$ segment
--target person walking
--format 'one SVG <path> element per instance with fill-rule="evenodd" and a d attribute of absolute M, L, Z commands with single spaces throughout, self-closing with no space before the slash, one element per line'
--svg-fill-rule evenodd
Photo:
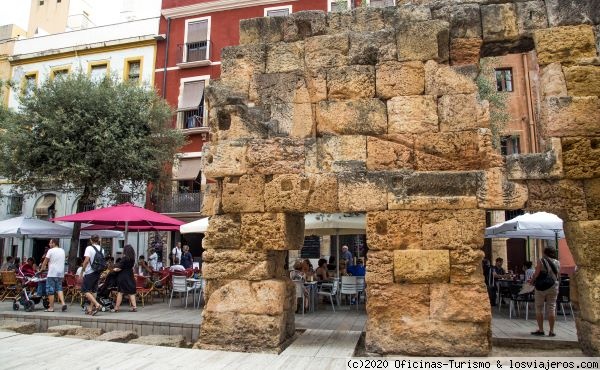
<path fill-rule="evenodd" d="M 185 269 L 189 269 L 193 267 L 193 259 L 192 255 L 189 251 L 189 247 L 188 245 L 184 245 L 183 247 L 183 251 L 180 259 L 181 265 L 183 265 Z"/>
<path fill-rule="evenodd" d="M 54 312 L 55 293 L 56 293 L 61 304 L 63 312 L 67 310 L 67 306 L 65 303 L 62 287 L 62 282 L 64 277 L 65 259 L 65 253 L 63 249 L 59 247 L 57 239 L 51 239 L 49 243 L 49 249 L 46 254 L 40 269 L 41 272 L 48 266 L 48 270 L 46 282 L 46 293 L 48 297 L 49 306 L 44 312 Z"/>
<path fill-rule="evenodd" d="M 175 264 L 175 259 L 176 257 L 178 261 L 181 261 L 182 254 L 181 243 L 179 242 L 177 242 L 175 247 L 172 249 L 171 258 L 171 263 L 172 265 Z"/>
<path fill-rule="evenodd" d="M 100 237 L 97 235 L 93 235 L 90 239 L 90 245 L 87 246 L 84 253 L 84 258 L 81 275 L 83 279 L 81 290 L 87 300 L 90 301 L 93 308 L 86 310 L 86 314 L 94 316 L 100 310 L 101 306 L 95 298 L 95 294 L 98 288 L 98 284 L 102 271 L 97 271 L 92 268 L 92 263 L 94 260 L 96 253 L 103 253 L 102 249 L 100 246 Z"/>
<path fill-rule="evenodd" d="M 342 248 L 342 253 L 340 257 L 341 260 L 346 260 L 347 262 L 347 267 L 353 266 L 354 264 L 352 253 L 350 252 L 348 247 L 347 245 L 343 245 Z"/>
<path fill-rule="evenodd" d="M 112 312 L 119 312 L 124 293 L 129 296 L 130 306 L 130 312 L 137 312 L 136 297 L 136 285 L 134 277 L 133 268 L 135 264 L 135 252 L 132 246 L 128 244 L 124 247 L 123 256 L 118 265 L 112 270 L 118 274 L 116 278 L 118 291 L 115 306 Z"/>
<path fill-rule="evenodd" d="M 551 247 L 545 247 L 542 258 L 538 260 L 532 281 L 536 287 L 534 296 L 536 312 L 536 318 L 538 329 L 530 334 L 540 336 L 546 335 L 543 328 L 544 314 L 544 304 L 546 309 L 546 315 L 549 325 L 549 331 L 548 336 L 552 337 L 556 336 L 554 329 L 556 314 L 556 303 L 559 289 L 560 279 L 559 270 L 560 272 L 560 264 L 556 257 L 556 250 Z M 538 289 L 540 285 L 535 281 L 540 280 L 548 280 L 548 276 L 554 283 L 546 289 L 542 290 Z"/>

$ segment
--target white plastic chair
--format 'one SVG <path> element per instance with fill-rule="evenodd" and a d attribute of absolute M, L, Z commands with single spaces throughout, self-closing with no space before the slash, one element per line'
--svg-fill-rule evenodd
<path fill-rule="evenodd" d="M 364 298 L 365 304 L 367 299 L 366 294 L 366 286 L 365 277 L 363 276 L 356 276 L 356 285 L 357 289 L 358 297 L 364 296 Z"/>
<path fill-rule="evenodd" d="M 304 311 L 305 304 L 304 284 L 302 280 L 293 280 L 296 290 L 296 301 L 301 298 L 302 302 L 302 313 L 304 316 L 305 310 Z"/>
<path fill-rule="evenodd" d="M 198 281 L 199 279 L 201 281 L 194 282 L 191 287 L 193 291 L 194 297 L 198 294 L 197 308 L 201 307 L 200 306 L 204 288 L 204 280 L 202 277 L 198 277 Z"/>
<path fill-rule="evenodd" d="M 341 295 L 349 295 L 354 296 L 357 301 L 356 303 L 357 309 L 358 311 L 358 299 L 357 280 L 355 276 L 342 276 L 342 278 L 340 292 Z M 339 306 L 340 302 L 338 302 Z"/>
<path fill-rule="evenodd" d="M 332 309 L 335 313 L 334 300 L 334 296 L 335 298 L 338 292 L 338 285 L 339 281 L 336 277 L 336 279 L 334 279 L 332 283 L 323 283 L 321 286 L 321 290 L 316 293 L 321 296 L 325 296 L 329 297 L 331 303 Z"/>
<path fill-rule="evenodd" d="M 186 280 L 187 278 L 186 276 L 182 276 L 172 275 L 172 288 L 169 303 L 170 308 L 174 292 L 185 293 L 185 306 L 187 309 L 188 298 L 189 292 L 194 290 L 194 288 L 188 285 Z"/>

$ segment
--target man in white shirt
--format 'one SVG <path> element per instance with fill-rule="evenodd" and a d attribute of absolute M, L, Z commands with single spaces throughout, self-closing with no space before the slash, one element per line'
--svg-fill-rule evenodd
<path fill-rule="evenodd" d="M 171 272 L 184 271 L 186 270 L 185 267 L 180 264 L 179 259 L 175 258 L 174 259 L 174 263 L 170 268 L 170 270 Z"/>
<path fill-rule="evenodd" d="M 152 246 L 148 251 L 148 264 L 154 271 L 158 270 L 157 262 L 158 260 L 158 256 L 154 248 Z"/>
<path fill-rule="evenodd" d="M 92 308 L 85 312 L 86 314 L 95 315 L 100 310 L 101 306 L 97 301 L 95 297 L 101 273 L 101 271 L 94 271 L 91 265 L 94 259 L 96 253 L 103 253 L 100 243 L 100 237 L 97 235 L 93 235 L 90 239 L 91 244 L 86 247 L 84 254 L 84 261 L 82 267 L 82 271 L 80 276 L 83 276 L 83 280 L 81 290 L 87 300 L 92 303 Z"/>
<path fill-rule="evenodd" d="M 181 243 L 179 242 L 177 242 L 175 247 L 172 250 L 172 256 L 173 264 L 177 264 L 175 263 L 175 259 L 176 257 L 178 261 L 181 261 L 182 252 Z"/>
<path fill-rule="evenodd" d="M 48 270 L 46 282 L 46 290 L 50 307 L 44 311 L 49 312 L 54 312 L 54 294 L 56 293 L 62 306 L 62 310 L 63 312 L 67 310 L 67 306 L 64 300 L 64 295 L 62 289 L 62 282 L 64 277 L 65 259 L 65 253 L 63 249 L 59 247 L 57 239 L 51 239 L 49 243 L 50 248 L 47 252 L 42 264 L 40 270 L 44 270 L 48 265 Z"/>

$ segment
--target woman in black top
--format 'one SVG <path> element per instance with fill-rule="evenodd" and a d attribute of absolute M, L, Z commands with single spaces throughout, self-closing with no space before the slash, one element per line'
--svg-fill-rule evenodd
<path fill-rule="evenodd" d="M 136 285 L 133 272 L 133 268 L 135 263 L 135 253 L 132 246 L 128 244 L 124 247 L 123 256 L 120 262 L 113 270 L 118 273 L 117 280 L 118 292 L 115 307 L 113 312 L 118 312 L 123 298 L 123 294 L 129 294 L 130 306 L 131 306 L 130 311 L 135 312 L 137 311 L 136 300 L 135 293 L 136 295 Z"/>

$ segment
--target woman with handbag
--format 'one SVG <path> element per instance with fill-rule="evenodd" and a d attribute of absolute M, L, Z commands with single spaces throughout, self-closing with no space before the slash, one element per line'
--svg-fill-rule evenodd
<path fill-rule="evenodd" d="M 546 305 L 546 314 L 549 324 L 549 337 L 555 337 L 554 326 L 556 315 L 556 304 L 558 293 L 560 280 L 560 264 L 556 257 L 556 250 L 550 247 L 546 247 L 543 252 L 544 256 L 538 261 L 533 278 L 535 289 L 536 320 L 538 325 L 538 330 L 531 333 L 532 335 L 541 336 L 545 335 L 543 327 L 543 322 L 544 318 L 543 314 L 544 304 Z"/>

